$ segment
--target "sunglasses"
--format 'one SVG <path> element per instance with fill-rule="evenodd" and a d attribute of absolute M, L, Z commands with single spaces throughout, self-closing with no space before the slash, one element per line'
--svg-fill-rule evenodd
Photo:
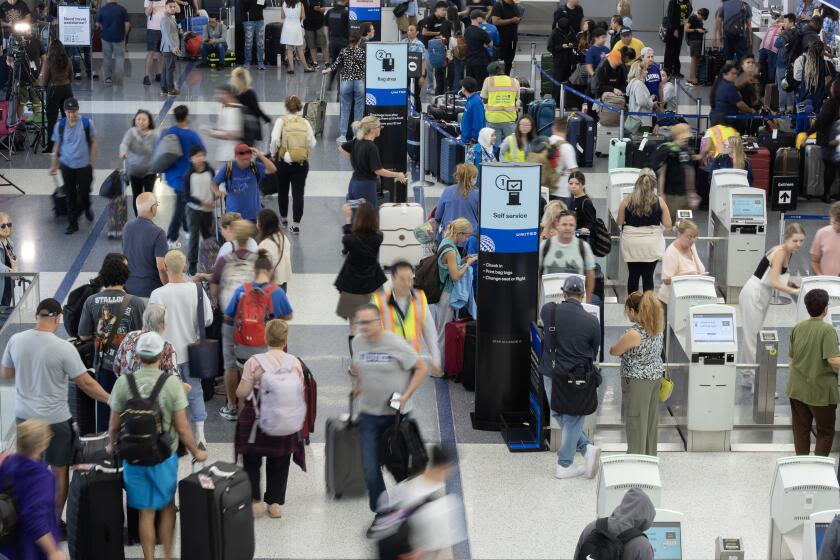
<path fill-rule="evenodd" d="M 12 222 L 8 222 L 10 223 L 6 223 L 0 224 L 0 229 L 5 228 L 10 228 L 13 226 Z"/>
<path fill-rule="evenodd" d="M 241 151 L 237 152 L 237 155 L 241 156 L 248 155 L 252 155 L 252 152 L 250 151 Z"/>

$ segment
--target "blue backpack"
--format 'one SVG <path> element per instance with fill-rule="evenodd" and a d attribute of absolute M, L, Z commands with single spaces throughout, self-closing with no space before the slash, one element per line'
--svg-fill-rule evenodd
<path fill-rule="evenodd" d="M 445 48 L 442 40 L 438 38 L 433 38 L 429 40 L 428 47 L 428 57 L 430 66 L 434 69 L 439 69 L 446 66 Z"/>

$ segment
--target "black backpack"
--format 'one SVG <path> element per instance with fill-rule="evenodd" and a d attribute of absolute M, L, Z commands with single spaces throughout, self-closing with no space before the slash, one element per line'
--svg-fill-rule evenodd
<path fill-rule="evenodd" d="M 437 251 L 435 254 L 422 258 L 415 271 L 414 288 L 423 290 L 426 296 L 427 303 L 431 305 L 439 302 L 443 291 L 443 285 L 440 281 L 438 266 L 439 253 Z"/>
<path fill-rule="evenodd" d="M 589 241 L 592 251 L 595 256 L 602 257 L 606 256 L 610 253 L 612 246 L 612 240 L 609 231 L 601 218 L 596 218 L 593 229 L 590 233 Z"/>
<path fill-rule="evenodd" d="M 581 544 L 575 560 L 622 560 L 624 547 L 628 543 L 635 538 L 647 535 L 635 528 L 631 528 L 616 536 L 608 531 L 608 517 L 597 519 L 595 527 Z"/>
<path fill-rule="evenodd" d="M 66 304 L 63 308 L 62 312 L 65 329 L 68 335 L 72 337 L 78 337 L 78 329 L 85 302 L 92 295 L 99 292 L 101 285 L 97 279 L 93 279 L 87 284 L 80 286 L 69 293 Z"/>
<path fill-rule="evenodd" d="M 163 430 L 162 414 L 157 399 L 169 375 L 161 373 L 152 391 L 148 397 L 144 397 L 140 394 L 133 374 L 126 374 L 130 392 L 130 397 L 120 415 L 121 419 L 120 435 L 117 444 L 117 450 L 120 458 L 133 465 L 150 466 L 160 464 L 172 455 L 171 443 L 173 438 Z"/>
<path fill-rule="evenodd" d="M 799 28 L 794 27 L 780 34 L 781 44 L 779 50 L 779 55 L 785 66 L 792 66 L 803 50 L 802 40 L 803 34 Z"/>
<path fill-rule="evenodd" d="M 417 425 L 414 420 L 397 413 L 395 417 L 395 424 L 383 433 L 381 439 L 380 462 L 393 476 L 397 482 L 421 473 L 425 470 L 428 460 L 428 455 Z"/>

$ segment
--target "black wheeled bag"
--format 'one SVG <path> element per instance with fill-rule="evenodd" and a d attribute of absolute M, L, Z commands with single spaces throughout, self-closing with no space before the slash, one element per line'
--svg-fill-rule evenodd
<path fill-rule="evenodd" d="M 113 460 L 105 460 L 74 467 L 69 490 L 66 515 L 68 547 L 71 560 L 124 560 L 123 525 L 123 487 L 122 470 Z"/>
<path fill-rule="evenodd" d="M 361 458 L 360 439 L 358 424 L 353 420 L 353 400 L 350 396 L 350 414 L 346 417 L 332 417 L 327 419 L 325 429 L 326 442 L 325 451 L 325 479 L 327 495 L 331 498 L 336 499 L 364 496 L 366 492 Z"/>

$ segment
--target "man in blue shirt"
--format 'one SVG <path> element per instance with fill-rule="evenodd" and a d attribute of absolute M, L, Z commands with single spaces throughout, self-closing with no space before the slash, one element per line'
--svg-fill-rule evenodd
<path fill-rule="evenodd" d="M 93 177 L 93 166 L 96 160 L 97 147 L 95 138 L 96 130 L 92 120 L 79 114 L 79 102 L 72 97 L 65 100 L 63 106 L 66 117 L 57 122 L 52 133 L 53 150 L 50 171 L 50 175 L 56 175 L 60 167 L 67 204 L 69 225 L 65 231 L 68 235 L 78 231 L 78 214 L 83 211 L 88 221 L 93 221 L 94 216 L 90 204 L 90 188 Z"/>
<path fill-rule="evenodd" d="M 477 142 L 480 130 L 486 126 L 485 113 L 485 109 L 479 93 L 478 92 L 479 87 L 475 79 L 471 77 L 465 77 L 461 83 L 461 87 L 463 94 L 467 99 L 464 113 L 461 124 L 461 140 L 464 145 L 471 143 Z"/>
<path fill-rule="evenodd" d="M 273 162 L 262 153 L 259 149 L 250 147 L 246 144 L 240 143 L 234 149 L 235 160 L 219 166 L 215 179 L 217 185 L 225 184 L 226 200 L 226 208 L 228 212 L 239 212 L 243 219 L 256 222 L 257 214 L 260 210 L 260 197 L 259 184 L 266 174 L 272 174 L 276 172 L 276 167 Z M 254 162 L 253 157 L 258 157 L 259 161 Z"/>
<path fill-rule="evenodd" d="M 606 56 L 610 52 L 610 48 L 606 46 L 607 33 L 605 29 L 597 27 L 594 33 L 594 43 L 586 50 L 584 63 L 586 68 L 587 76 L 587 82 L 594 75 L 596 70 Z"/>
<path fill-rule="evenodd" d="M 792 13 L 788 13 L 782 17 L 782 27 L 777 36 L 774 46 L 777 50 L 776 63 L 776 82 L 779 100 L 779 111 L 784 112 L 795 109 L 795 96 L 793 92 L 786 92 L 783 88 L 781 84 L 786 75 L 788 65 L 792 66 L 794 62 L 787 51 L 790 47 L 786 45 L 783 37 L 791 37 L 792 33 L 789 32 L 796 26 L 796 16 Z"/>
<path fill-rule="evenodd" d="M 654 61 L 654 50 L 650 47 L 646 47 L 641 50 L 641 56 L 642 64 L 646 71 L 645 84 L 650 94 L 656 97 L 658 101 L 660 98 L 660 91 L 661 75 L 659 66 Z"/>
<path fill-rule="evenodd" d="M 176 124 L 168 129 L 161 132 L 160 138 L 170 134 L 177 136 L 181 146 L 182 156 L 164 172 L 164 179 L 167 185 L 176 192 L 176 204 L 167 233 L 167 240 L 170 249 L 181 247 L 178 241 L 179 233 L 179 227 L 183 226 L 184 231 L 187 231 L 186 217 L 186 209 L 187 199 L 184 193 L 183 183 L 184 177 L 191 167 L 190 156 L 193 146 L 199 145 L 206 153 L 206 149 L 199 135 L 189 127 L 189 112 L 186 105 L 178 105 L 173 111 Z"/>
<path fill-rule="evenodd" d="M 126 8 L 117 3 L 117 0 L 108 0 L 107 4 L 100 9 L 96 17 L 96 27 L 101 29 L 101 33 L 103 60 L 103 72 L 105 84 L 110 84 L 114 82 L 121 86 L 124 74 L 125 48 L 125 37 L 130 28 L 130 19 Z"/>
<path fill-rule="evenodd" d="M 721 78 L 715 96 L 715 102 L 711 112 L 710 116 L 715 115 L 722 117 L 744 113 L 754 114 L 755 110 L 750 107 L 744 102 L 740 93 L 735 84 L 738 74 L 737 68 L 732 64 L 725 64 L 721 72 Z M 723 119 L 725 123 L 734 128 L 741 130 L 747 122 L 746 120 L 728 119 Z"/>

